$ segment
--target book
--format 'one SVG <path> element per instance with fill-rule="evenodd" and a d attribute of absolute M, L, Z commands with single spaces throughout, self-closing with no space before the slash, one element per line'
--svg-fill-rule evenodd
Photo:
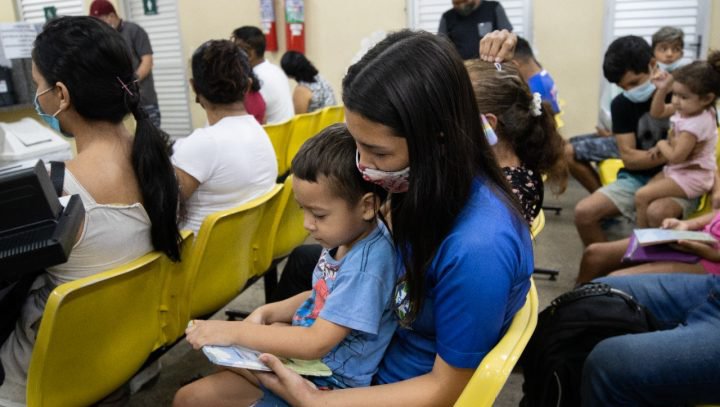
<path fill-rule="evenodd" d="M 635 234 L 631 234 L 628 247 L 622 259 L 623 263 L 639 263 L 665 261 L 669 262 L 696 263 L 700 260 L 699 256 L 675 249 L 666 243 L 646 246 L 642 246 L 637 239 Z"/>
<path fill-rule="evenodd" d="M 667 229 L 651 228 L 645 229 L 635 229 L 633 233 L 637 240 L 639 245 L 643 246 L 647 246 L 670 243 L 676 242 L 681 240 L 696 241 L 711 244 L 717 243 L 717 239 L 708 233 L 699 231 L 687 231 Z"/>
<path fill-rule="evenodd" d="M 239 346 L 227 346 L 207 345 L 202 347 L 202 351 L 211 362 L 218 365 L 236 368 L 243 368 L 251 370 L 266 371 L 272 371 L 258 359 L 262 352 Z M 290 358 L 279 358 L 285 366 L 301 375 L 308 376 L 319 376 L 324 377 L 331 376 L 332 372 L 329 367 L 320 360 L 306 360 Z"/>

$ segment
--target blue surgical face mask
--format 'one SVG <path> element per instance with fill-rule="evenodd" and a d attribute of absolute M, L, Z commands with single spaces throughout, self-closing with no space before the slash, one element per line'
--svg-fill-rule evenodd
<path fill-rule="evenodd" d="M 39 96 L 43 95 L 55 88 L 51 87 L 39 93 L 36 93 L 34 100 L 34 106 L 37 113 L 52 129 L 60 133 L 62 133 L 59 120 L 56 116 L 60 113 L 62 109 L 59 109 L 55 114 L 51 115 L 44 113 L 40 105 L 38 100 Z"/>
<path fill-rule="evenodd" d="M 658 66 L 663 70 L 667 72 L 671 72 L 680 67 L 684 65 L 682 58 L 681 58 L 669 64 L 665 64 L 660 62 L 658 62 Z"/>
<path fill-rule="evenodd" d="M 646 82 L 642 84 L 628 90 L 623 91 L 624 96 L 634 103 L 640 103 L 645 102 L 650 99 L 650 98 L 656 89 L 655 85 L 648 79 Z"/>

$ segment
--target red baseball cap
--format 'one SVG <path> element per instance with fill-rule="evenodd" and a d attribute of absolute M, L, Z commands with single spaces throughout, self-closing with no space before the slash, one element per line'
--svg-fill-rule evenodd
<path fill-rule="evenodd" d="M 108 14 L 113 13 L 117 14 L 115 9 L 113 5 L 110 1 L 106 0 L 94 0 L 90 7 L 90 11 L 89 15 L 95 17 L 103 16 Z"/>

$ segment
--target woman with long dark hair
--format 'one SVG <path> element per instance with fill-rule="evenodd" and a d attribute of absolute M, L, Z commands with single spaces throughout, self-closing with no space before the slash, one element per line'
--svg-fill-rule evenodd
<path fill-rule="evenodd" d="M 281 60 L 281 67 L 288 77 L 294 79 L 297 83 L 293 93 L 293 103 L 296 114 L 309 113 L 327 106 L 331 106 L 336 104 L 334 92 L 329 82 L 321 75 L 315 67 L 303 54 L 296 51 L 288 51 L 283 56 Z"/>
<path fill-rule="evenodd" d="M 391 193 L 390 223 L 401 266 L 398 272 L 395 300 L 396 312 L 403 326 L 397 330 L 370 387 L 328 391 L 320 391 L 283 367 L 278 359 L 269 354 L 261 357 L 277 374 L 255 374 L 269 390 L 258 405 L 282 405 L 276 394 L 294 406 L 334 405 L 353 406 L 382 405 L 451 405 L 458 397 L 482 359 L 495 345 L 525 301 L 533 268 L 532 244 L 529 229 L 486 140 L 478 135 L 483 132 L 470 80 L 460 57 L 447 39 L 422 32 L 401 31 L 390 35 L 350 68 L 343 82 L 343 98 L 348 128 L 357 144 L 357 166 L 365 179 L 376 183 Z M 233 401 L 233 387 L 216 382 L 213 391 L 197 395 L 193 405 L 219 405 Z"/>
<path fill-rule="evenodd" d="M 0 348 L 0 357 L 6 373 L 6 381 L 0 389 L 0 399 L 24 400 L 26 379 L 31 353 L 45 304 L 52 289 L 57 285 L 107 270 L 132 260 L 154 249 L 162 251 L 175 261 L 179 260 L 179 235 L 177 223 L 178 188 L 170 158 L 171 147 L 167 135 L 153 125 L 140 105 L 139 87 L 125 43 L 120 34 L 101 21 L 90 17 L 61 17 L 48 22 L 36 39 L 32 53 L 32 75 L 37 88 L 35 100 L 36 110 L 51 127 L 75 138 L 78 155 L 65 163 L 64 180 L 64 194 L 80 194 L 86 213 L 84 221 L 68 261 L 48 269 L 35 283 L 14 331 Z M 124 127 L 123 120 L 131 112 L 138 124 L 134 136 Z"/>

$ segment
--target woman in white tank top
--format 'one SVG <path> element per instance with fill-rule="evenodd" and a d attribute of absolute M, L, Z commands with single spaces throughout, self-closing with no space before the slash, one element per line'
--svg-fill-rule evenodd
<path fill-rule="evenodd" d="M 68 262 L 50 268 L 35 281 L 13 332 L 0 349 L 0 358 L 7 377 L 0 389 L 0 404 L 24 403 L 26 378 L 32 349 L 48 295 L 57 285 L 104 271 L 129 261 L 155 249 L 163 251 L 173 260 L 179 260 L 179 234 L 176 222 L 178 189 L 169 157 L 168 136 L 153 126 L 139 104 L 139 91 L 134 70 L 122 37 L 102 21 L 89 17 L 61 17 L 48 22 L 36 39 L 33 51 L 32 77 L 37 87 L 35 106 L 38 113 L 52 128 L 76 139 L 77 156 L 66 163 L 63 194 L 79 194 L 86 211 L 85 218 Z M 123 126 L 123 118 L 131 112 L 138 123 L 134 136 Z"/>

